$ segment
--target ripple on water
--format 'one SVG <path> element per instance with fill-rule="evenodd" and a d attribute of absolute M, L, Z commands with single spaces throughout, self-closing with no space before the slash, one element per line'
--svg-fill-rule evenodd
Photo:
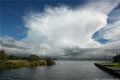
<path fill-rule="evenodd" d="M 113 79 L 111 80 L 118 79 L 114 77 L 94 66 L 95 61 L 57 61 L 57 64 L 53 66 L 48 66 L 34 67 L 30 67 L 15 69 L 8 70 L 4 70 L 0 71 L 0 80 L 93 80 L 108 79 Z"/>

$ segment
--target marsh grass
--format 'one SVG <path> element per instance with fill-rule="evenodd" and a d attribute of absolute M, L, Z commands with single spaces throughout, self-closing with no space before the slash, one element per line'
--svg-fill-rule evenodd
<path fill-rule="evenodd" d="M 15 68 L 26 67 L 30 67 L 43 66 L 47 66 L 47 64 L 48 64 L 46 60 L 33 61 L 23 60 L 9 60 L 5 62 L 0 62 L 0 69 L 6 69 Z M 52 60 L 52 64 L 55 64 L 54 60 L 53 62 Z M 49 62 L 49 64 L 50 64 L 50 63 Z"/>

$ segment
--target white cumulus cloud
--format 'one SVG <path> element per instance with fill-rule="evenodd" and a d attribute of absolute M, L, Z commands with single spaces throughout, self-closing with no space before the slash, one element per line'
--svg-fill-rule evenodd
<path fill-rule="evenodd" d="M 92 39 L 92 35 L 98 30 L 106 26 L 107 24 L 107 20 L 108 14 L 117 4 L 117 2 L 113 2 L 109 1 L 106 2 L 91 2 L 83 6 L 76 9 L 73 9 L 69 7 L 64 6 L 54 7 L 49 7 L 44 10 L 44 12 L 33 12 L 27 16 L 24 17 L 25 21 L 25 26 L 30 29 L 29 30 L 26 39 L 25 37 L 22 41 L 26 42 L 30 44 L 34 47 L 34 52 L 42 55 L 51 54 L 51 53 L 60 55 L 60 52 L 62 55 L 61 48 L 69 46 L 78 46 L 82 48 L 91 48 L 98 47 L 102 44 L 100 44 Z M 49 52 L 46 52 L 47 51 Z"/>
<path fill-rule="evenodd" d="M 92 38 L 93 34 L 97 31 L 104 27 L 108 26 L 107 21 L 108 15 L 118 4 L 119 3 L 118 0 L 114 1 L 96 1 L 89 2 L 85 5 L 76 8 L 72 8 L 67 6 L 60 5 L 62 6 L 54 7 L 48 7 L 42 12 L 32 12 L 24 17 L 25 25 L 28 29 L 27 36 L 20 41 L 21 42 L 29 45 L 31 53 L 36 54 L 42 56 L 55 56 L 65 58 L 77 58 L 75 59 L 84 58 L 89 58 L 93 57 L 102 56 L 101 52 L 102 53 L 106 52 L 105 51 L 102 47 L 103 47 L 103 45 L 93 39 Z M 117 31 L 116 33 L 116 28 L 120 28 L 115 26 L 119 25 L 119 22 L 115 22 L 114 24 L 109 24 L 111 27 L 108 32 L 106 31 L 102 32 L 106 34 L 102 37 L 108 38 L 110 39 L 114 37 L 115 41 L 119 33 L 119 31 Z M 115 35 L 109 36 L 110 34 L 108 33 L 111 31 L 115 32 Z M 76 51 L 76 46 L 78 47 Z M 65 53 L 68 52 L 70 53 Z M 79 56 L 74 56 L 77 55 Z"/>

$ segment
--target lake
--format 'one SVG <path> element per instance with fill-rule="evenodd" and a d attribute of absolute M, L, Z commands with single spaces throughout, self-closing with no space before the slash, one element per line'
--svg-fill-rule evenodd
<path fill-rule="evenodd" d="M 61 60 L 59 61 L 60 60 L 56 61 L 57 64 L 53 66 L 48 66 L 32 67 L 28 67 L 16 69 L 2 70 L 0 72 L 0 80 L 118 80 L 117 78 L 103 71 L 95 66 L 94 65 L 95 62 L 99 62 L 97 61 L 65 61 Z"/>

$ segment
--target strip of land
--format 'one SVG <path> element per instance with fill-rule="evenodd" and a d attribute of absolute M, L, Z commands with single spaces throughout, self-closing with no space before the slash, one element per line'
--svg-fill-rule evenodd
<path fill-rule="evenodd" d="M 111 63 L 95 63 L 96 66 L 105 71 L 108 72 L 108 73 L 120 78 L 120 63 L 115 63 L 109 62 Z"/>

